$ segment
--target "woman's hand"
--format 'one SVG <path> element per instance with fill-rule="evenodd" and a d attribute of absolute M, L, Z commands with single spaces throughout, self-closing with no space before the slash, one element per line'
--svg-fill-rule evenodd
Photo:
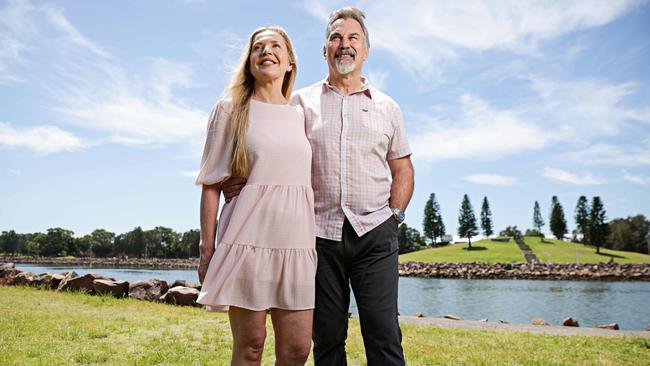
<path fill-rule="evenodd" d="M 203 284 L 210 262 L 215 250 L 213 245 L 205 245 L 203 241 L 199 244 L 200 256 L 199 263 L 197 268 L 199 280 L 200 283 Z"/>

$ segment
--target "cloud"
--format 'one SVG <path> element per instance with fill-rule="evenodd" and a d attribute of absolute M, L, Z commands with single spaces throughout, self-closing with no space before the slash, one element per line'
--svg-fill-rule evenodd
<path fill-rule="evenodd" d="M 625 98 L 635 93 L 638 88 L 636 83 L 627 83 L 613 84 L 597 79 L 585 79 L 562 82 L 536 76 L 530 76 L 531 86 L 537 93 L 539 99 L 529 104 L 529 114 L 534 115 L 541 121 L 551 122 L 556 130 L 556 134 L 568 139 L 577 139 L 584 140 L 596 136 L 612 136 L 618 133 L 626 121 L 632 121 L 650 123 L 650 114 L 646 109 L 626 107 L 622 105 Z"/>
<path fill-rule="evenodd" d="M 73 151 L 81 149 L 87 145 L 82 140 L 73 134 L 63 130 L 55 126 L 45 125 L 22 129 L 13 128 L 9 124 L 0 122 L 0 146 L 7 148 L 26 148 L 41 154 L 47 154 L 65 151 Z"/>
<path fill-rule="evenodd" d="M 5 9 L 0 10 L 0 30 L 15 43 L 29 45 L 27 51 L 21 53 L 21 57 L 31 64 L 30 72 L 23 72 L 20 77 L 42 88 L 55 105 L 39 106 L 58 112 L 59 117 L 69 123 L 88 129 L 103 131 L 109 140 L 122 144 L 157 145 L 191 141 L 204 133 L 207 116 L 207 112 L 194 107 L 177 95 L 177 91 L 195 87 L 199 84 L 193 81 L 192 65 L 159 58 L 136 60 L 130 63 L 142 63 L 144 71 L 137 73 L 126 70 L 121 61 L 103 47 L 87 37 L 65 18 L 62 11 L 46 5 L 31 5 L 28 1 L 11 2 Z M 19 62 L 8 66 L 21 71 Z M 21 21 L 14 20 L 19 14 Z"/>
<path fill-rule="evenodd" d="M 597 185 L 606 183 L 606 181 L 602 179 L 593 177 L 590 173 L 585 173 L 581 175 L 572 173 L 564 170 L 546 167 L 542 172 L 542 176 L 546 178 L 557 182 L 573 184 L 574 185 Z"/>
<path fill-rule="evenodd" d="M 508 110 L 497 110 L 481 99 L 470 94 L 464 94 L 458 102 L 461 115 L 456 119 L 437 119 L 433 116 L 423 131 L 411 136 L 410 139 L 414 153 L 414 158 L 433 160 L 473 158 L 492 160 L 508 155 L 530 150 L 540 149 L 550 140 L 549 135 L 533 124 L 523 119 L 516 112 Z"/>
<path fill-rule="evenodd" d="M 536 54 L 539 43 L 551 40 L 574 31 L 600 26 L 615 20 L 638 6 L 641 1 L 629 0 L 535 1 L 525 2 L 513 0 L 509 1 L 497 1 L 479 0 L 458 2 L 422 0 L 409 2 L 407 7 L 397 0 L 362 1 L 358 6 L 366 13 L 371 42 L 371 46 L 390 53 L 407 69 L 418 75 L 435 76 L 438 67 L 446 61 L 457 59 L 462 52 L 482 52 L 488 50 L 502 50 L 523 54 Z M 326 19 L 327 12 L 312 2 L 305 2 L 305 9 L 322 20 Z M 404 26 L 406 19 L 409 26 Z"/>
<path fill-rule="evenodd" d="M 464 177 L 466 181 L 478 184 L 496 186 L 511 186 L 516 184 L 516 179 L 511 177 L 493 174 L 474 174 Z"/>
<path fill-rule="evenodd" d="M 199 171 L 197 170 L 193 171 L 184 171 L 180 172 L 181 175 L 187 177 L 196 179 L 196 178 L 198 175 Z"/>
<path fill-rule="evenodd" d="M 645 176 L 633 175 L 628 173 L 624 173 L 623 179 L 629 182 L 640 185 L 650 185 L 650 176 Z"/>
<path fill-rule="evenodd" d="M 367 77 L 370 84 L 375 88 L 382 90 L 386 90 L 386 80 L 388 79 L 389 73 L 384 70 L 380 70 L 367 70 Z"/>
<path fill-rule="evenodd" d="M 619 146 L 601 143 L 592 145 L 583 150 L 570 152 L 560 155 L 560 158 L 586 165 L 598 165 L 635 166 L 650 165 L 650 142 L 647 146 L 639 148 L 629 148 L 625 149 Z"/>

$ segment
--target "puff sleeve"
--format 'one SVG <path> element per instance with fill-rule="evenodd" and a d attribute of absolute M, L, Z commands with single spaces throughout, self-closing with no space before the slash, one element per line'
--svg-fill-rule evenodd
<path fill-rule="evenodd" d="M 216 105 L 210 115 L 208 123 L 207 134 L 199 172 L 195 185 L 209 185 L 222 182 L 231 176 L 232 142 L 229 126 L 229 120 L 232 109 L 231 102 L 222 99 Z"/>

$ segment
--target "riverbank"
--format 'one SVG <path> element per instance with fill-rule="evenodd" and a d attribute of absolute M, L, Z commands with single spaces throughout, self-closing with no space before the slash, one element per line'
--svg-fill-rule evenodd
<path fill-rule="evenodd" d="M 650 281 L 650 263 L 634 264 L 603 263 L 593 264 L 541 263 L 535 264 L 517 263 L 513 264 L 505 263 L 437 263 L 408 262 L 399 264 L 399 275 L 406 277 L 474 279 L 532 279 L 555 280 L 638 281 Z M 57 258 L 47 257 L 0 257 L 0 263 L 35 264 L 48 265 L 83 266 L 95 268 L 154 268 L 177 269 L 195 269 L 198 263 L 198 258 L 185 259 L 127 258 L 81 258 L 61 257 Z"/>
<path fill-rule="evenodd" d="M 130 298 L 116 299 L 105 296 L 90 296 L 75 292 L 54 292 L 25 287 L 0 287 L 0 336 L 0 364 L 37 364 L 60 365 L 80 363 L 87 364 L 117 365 L 132 364 L 217 365 L 227 364 L 231 350 L 230 333 L 226 314 L 208 313 L 199 308 L 170 306 L 162 303 L 138 301 Z M 569 336 L 455 329 L 402 322 L 404 352 L 410 365 L 492 365 L 515 364 L 538 365 L 650 365 L 650 350 L 646 339 L 634 337 L 601 337 Z M 366 364 L 358 319 L 351 319 L 347 344 L 349 365 Z M 270 320 L 268 326 L 268 337 L 264 353 L 264 365 L 272 365 L 274 341 Z M 314 365 L 311 357 L 307 365 Z"/>

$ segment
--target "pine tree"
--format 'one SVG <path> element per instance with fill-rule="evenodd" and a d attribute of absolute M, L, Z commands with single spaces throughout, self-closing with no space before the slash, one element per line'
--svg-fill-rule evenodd
<path fill-rule="evenodd" d="M 535 201 L 534 203 L 533 224 L 534 228 L 535 227 L 542 237 L 543 237 L 542 232 L 542 228 L 545 224 L 545 223 L 541 214 L 540 207 L 538 201 Z"/>
<path fill-rule="evenodd" d="M 576 227 L 577 233 L 582 234 L 582 238 L 581 242 L 585 244 L 589 242 L 588 237 L 589 231 L 589 227 L 590 215 L 589 210 L 590 210 L 588 201 L 585 196 L 580 196 L 577 203 L 575 210 L 575 217 Z"/>
<path fill-rule="evenodd" d="M 552 199 L 551 214 L 549 222 L 551 232 L 558 240 L 562 240 L 565 234 L 568 232 L 565 217 L 562 206 L 556 196 L 553 196 Z"/>
<path fill-rule="evenodd" d="M 469 241 L 469 245 L 468 249 L 471 250 L 471 237 L 476 235 L 478 233 L 477 231 L 476 220 L 472 205 L 466 193 L 463 198 L 459 212 L 458 223 L 459 221 L 458 233 L 460 237 L 466 237 Z"/>
<path fill-rule="evenodd" d="M 445 235 L 445 227 L 441 216 L 440 207 L 436 199 L 435 193 L 431 193 L 429 200 L 425 204 L 423 224 L 423 235 L 431 242 L 433 246 L 436 246 L 437 239 Z"/>
<path fill-rule="evenodd" d="M 592 200 L 591 208 L 589 218 L 589 238 L 590 244 L 596 246 L 596 253 L 600 253 L 600 248 L 607 236 L 608 232 L 608 227 L 606 221 L 606 212 L 602 201 L 599 196 L 595 196 Z"/>
<path fill-rule="evenodd" d="M 481 215 L 481 227 L 485 236 L 488 238 L 493 234 L 493 228 L 492 215 L 487 197 L 485 196 L 482 204 Z"/>

